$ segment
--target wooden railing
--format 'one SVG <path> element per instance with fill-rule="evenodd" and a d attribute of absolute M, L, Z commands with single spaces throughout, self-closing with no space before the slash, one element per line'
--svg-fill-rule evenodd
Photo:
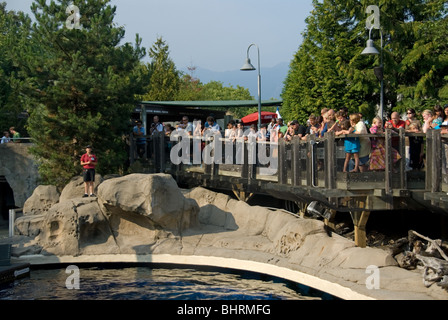
<path fill-rule="evenodd" d="M 448 187 L 448 177 L 446 171 L 441 169 L 446 166 L 444 141 L 448 136 L 442 135 L 439 130 L 431 130 L 426 134 L 408 133 L 401 129 L 398 134 L 387 128 L 383 135 L 346 135 L 336 136 L 332 132 L 326 133 L 324 138 L 317 138 L 312 134 L 305 141 L 295 137 L 290 143 L 281 138 L 277 144 L 267 142 L 268 148 L 274 148 L 278 169 L 268 175 L 262 172 L 268 166 L 248 161 L 249 150 L 251 146 L 249 141 L 234 143 L 234 152 L 243 150 L 244 160 L 242 164 L 225 164 L 225 151 L 220 162 L 215 160 L 212 164 L 193 164 L 192 158 L 189 162 L 174 165 L 170 158 L 170 151 L 178 141 L 172 141 L 163 135 L 147 137 L 147 151 L 151 164 L 155 166 L 157 172 L 167 172 L 172 174 L 179 183 L 190 186 L 199 185 L 221 189 L 233 190 L 246 198 L 252 193 L 269 194 L 287 200 L 304 203 L 318 201 L 333 209 L 346 211 L 412 209 L 428 206 L 432 209 L 445 211 L 448 207 L 447 197 Z M 345 157 L 343 139 L 349 137 L 367 137 L 371 139 L 380 137 L 385 139 L 386 159 L 386 169 L 381 171 L 342 172 Z M 424 168 L 420 170 L 408 171 L 406 167 L 406 140 L 413 137 L 420 137 L 423 141 L 423 145 L 426 158 Z M 397 150 L 401 156 L 401 160 L 394 164 L 392 156 L 392 139 L 398 140 Z M 135 139 L 131 139 L 131 154 L 130 163 L 135 162 Z M 227 139 L 220 139 L 224 151 Z M 194 154 L 192 145 L 189 153 Z M 206 145 L 212 141 L 203 141 Z"/>

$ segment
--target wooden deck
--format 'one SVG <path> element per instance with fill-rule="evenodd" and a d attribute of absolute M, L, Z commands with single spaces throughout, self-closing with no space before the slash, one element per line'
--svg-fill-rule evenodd
<path fill-rule="evenodd" d="M 269 165 L 249 164 L 248 155 L 250 151 L 248 142 L 244 143 L 244 164 L 219 164 L 216 158 L 210 166 L 204 163 L 193 165 L 190 160 L 175 166 L 170 160 L 170 149 L 166 144 L 173 146 L 176 142 L 171 142 L 165 137 L 148 137 L 148 147 L 158 171 L 171 173 L 179 185 L 187 187 L 201 187 L 233 191 L 239 199 L 246 201 L 254 194 L 264 194 L 295 203 L 303 212 L 311 202 L 316 201 L 334 215 L 338 212 L 350 212 L 355 226 L 355 240 L 358 246 L 365 246 L 365 227 L 369 214 L 376 211 L 397 210 L 427 210 L 444 214 L 448 214 L 448 176 L 442 167 L 446 165 L 442 155 L 445 151 L 443 140 L 448 137 L 442 136 L 439 130 L 431 130 L 426 134 L 409 134 L 402 130 L 397 134 L 387 129 L 384 135 L 387 153 L 385 170 L 349 173 L 342 172 L 345 156 L 342 138 L 353 136 L 375 138 L 380 135 L 358 135 L 336 136 L 332 133 L 326 133 L 325 138 L 317 139 L 312 136 L 306 141 L 296 139 L 291 142 L 280 140 L 278 144 L 272 144 L 271 147 L 277 149 L 272 160 L 278 162 L 278 169 L 268 176 L 264 170 Z M 422 137 L 426 157 L 424 169 L 417 171 L 407 171 L 405 158 L 407 141 L 411 137 Z M 399 140 L 398 151 L 403 158 L 394 165 L 392 159 L 392 138 Z M 325 220 L 329 226 L 332 222 L 330 218 Z M 135 151 L 131 143 L 131 155 Z M 224 141 L 221 148 L 225 149 Z M 136 159 L 131 158 L 131 163 Z"/>

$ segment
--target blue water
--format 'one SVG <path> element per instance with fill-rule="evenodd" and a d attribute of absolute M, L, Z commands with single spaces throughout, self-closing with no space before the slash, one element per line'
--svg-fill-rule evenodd
<path fill-rule="evenodd" d="M 209 271 L 190 269 L 135 267 L 114 268 L 94 267 L 79 267 L 79 289 L 67 289 L 66 280 L 72 273 L 66 273 L 66 268 L 31 270 L 30 276 L 0 287 L 0 300 L 311 300 L 327 298 L 315 290 L 276 278 L 252 273 L 240 273 Z"/>

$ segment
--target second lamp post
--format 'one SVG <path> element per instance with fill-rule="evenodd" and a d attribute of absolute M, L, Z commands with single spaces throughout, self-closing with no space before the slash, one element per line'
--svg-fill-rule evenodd
<path fill-rule="evenodd" d="M 383 33 L 380 27 L 379 31 L 381 36 L 381 53 L 375 48 L 373 40 L 371 39 L 371 35 L 373 28 L 372 26 L 369 31 L 369 39 L 366 47 L 361 54 L 364 55 L 376 55 L 380 54 L 380 66 L 374 68 L 374 72 L 377 78 L 380 82 L 381 87 L 380 90 L 380 106 L 379 115 L 382 120 L 384 119 L 384 77 L 383 54 Z"/>
<path fill-rule="evenodd" d="M 247 52 L 247 54 L 246 63 L 242 66 L 240 70 L 243 71 L 253 71 L 257 69 L 251 64 L 251 62 L 249 56 L 249 51 L 252 46 L 256 47 L 258 51 L 258 130 L 260 130 L 261 126 L 261 82 L 260 61 L 260 53 L 259 48 L 256 44 L 252 44 L 248 47 Z"/>

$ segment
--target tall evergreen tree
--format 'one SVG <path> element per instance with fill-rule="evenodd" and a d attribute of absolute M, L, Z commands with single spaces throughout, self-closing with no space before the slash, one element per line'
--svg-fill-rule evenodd
<path fill-rule="evenodd" d="M 406 21 L 399 24 L 399 29 L 407 41 L 402 41 L 403 48 L 399 48 L 396 44 L 392 49 L 394 51 L 401 49 L 397 69 L 398 86 L 397 91 L 399 99 L 397 106 L 399 111 L 404 111 L 408 107 L 413 107 L 421 110 L 426 109 L 430 109 L 436 104 L 443 104 L 448 103 L 448 43 L 446 39 L 448 38 L 448 2 L 440 0 L 441 1 L 427 1 L 417 4 L 415 9 L 410 16 L 406 17 Z"/>
<path fill-rule="evenodd" d="M 367 57 L 360 55 L 366 44 L 368 32 L 365 28 L 367 19 L 366 8 L 373 3 L 366 0 L 357 1 L 351 0 L 313 0 L 314 8 L 307 20 L 307 28 L 303 35 L 304 40 L 292 61 L 283 92 L 284 107 L 281 112 L 288 118 L 298 118 L 304 121 L 310 113 L 320 113 L 320 109 L 325 107 L 338 109 L 343 106 L 348 107 L 351 113 L 361 111 L 371 119 L 377 112 L 380 92 L 380 85 L 372 70 L 374 66 L 379 66 L 380 57 Z M 379 3 L 384 44 L 383 49 L 384 66 L 385 102 L 386 112 L 395 109 L 400 110 L 410 105 L 422 108 L 426 101 L 436 101 L 443 100 L 446 84 L 447 65 L 446 60 L 446 41 L 439 40 L 448 36 L 446 25 L 447 6 L 445 0 L 420 0 L 411 2 L 398 0 L 386 0 Z M 379 32 L 374 30 L 373 35 L 377 49 L 381 48 Z"/>
<path fill-rule="evenodd" d="M 180 80 L 179 90 L 176 96 L 175 100 L 180 101 L 196 101 L 200 100 L 199 95 L 203 85 L 199 79 L 194 77 L 190 74 L 183 74 Z"/>
<path fill-rule="evenodd" d="M 26 81 L 21 71 L 20 66 L 14 59 L 16 53 L 22 51 L 27 46 L 27 40 L 30 33 L 31 19 L 22 12 L 6 11 L 6 3 L 0 3 L 0 130 L 8 129 L 9 127 L 14 126 L 24 135 L 25 118 L 19 115 L 26 110 L 27 102 L 26 96 L 22 94 L 23 85 Z M 1 135 L 4 132 L 0 131 Z"/>
<path fill-rule="evenodd" d="M 93 144 L 96 153 L 99 157 L 98 171 L 103 174 L 115 172 L 125 163 L 126 155 L 123 134 L 128 132 L 130 115 L 135 103 L 134 95 L 141 92 L 143 78 L 138 65 L 146 50 L 140 47 L 141 41 L 137 34 L 135 47 L 128 43 L 120 45 L 125 33 L 124 27 L 116 27 L 113 21 L 116 8 L 108 4 L 109 0 L 88 0 L 77 3 L 80 16 L 80 29 L 73 23 L 77 8 L 69 7 L 72 1 L 64 0 L 52 1 L 48 5 L 45 0 L 38 0 L 31 6 L 37 22 L 33 24 L 29 50 L 18 53 L 17 60 L 26 63 L 23 67 L 31 80 L 28 92 L 33 102 L 28 129 L 35 142 L 34 153 L 39 161 L 41 175 L 45 182 L 62 186 L 73 176 L 80 173 L 79 158 L 87 144 Z"/>
<path fill-rule="evenodd" d="M 147 88 L 147 93 L 140 97 L 144 100 L 149 101 L 170 101 L 175 100 L 175 98 L 178 93 L 180 86 L 180 73 L 176 68 L 175 64 L 169 56 L 169 46 L 160 36 L 150 49 L 148 55 L 152 59 L 148 69 L 149 69 L 150 79 L 149 85 Z"/>

